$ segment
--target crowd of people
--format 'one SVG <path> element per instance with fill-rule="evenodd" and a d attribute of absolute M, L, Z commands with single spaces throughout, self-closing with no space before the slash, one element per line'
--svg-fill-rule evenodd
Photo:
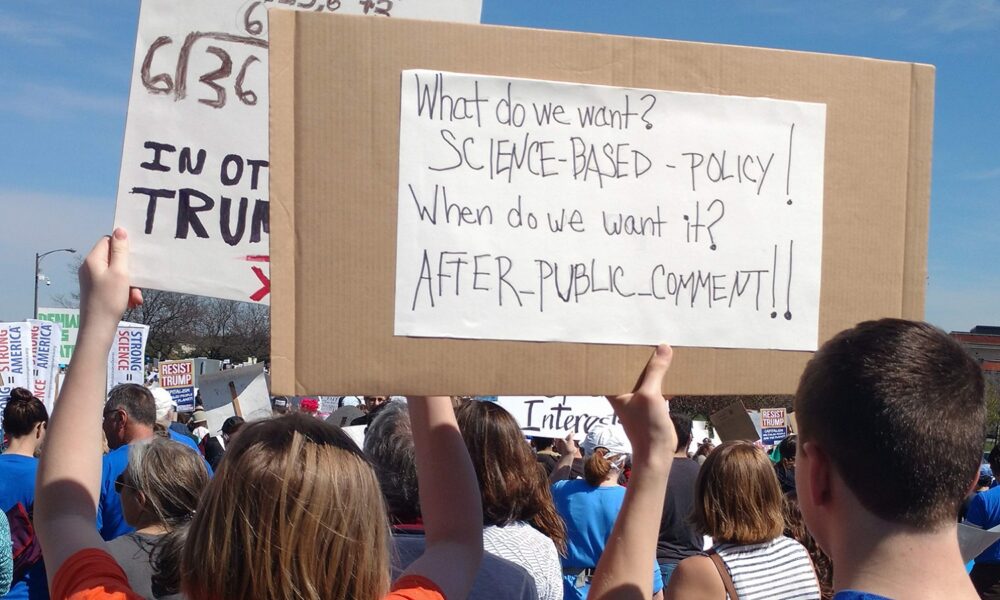
<path fill-rule="evenodd" d="M 670 409 L 662 391 L 674 351 L 664 344 L 653 352 L 634 390 L 609 399 L 621 425 L 594 428 L 582 439 L 526 439 L 514 418 L 497 403 L 445 396 L 410 398 L 403 402 L 374 396 L 359 423 L 367 426 L 362 449 L 338 426 L 292 410 L 260 421 L 227 420 L 219 436 L 209 436 L 203 412 L 182 425 L 168 393 L 138 385 L 120 385 L 106 393 L 104 364 L 119 317 L 142 297 L 128 282 L 128 234 L 118 230 L 98 242 L 80 268 L 82 322 L 73 361 L 52 416 L 27 390 L 14 390 L 2 414 L 7 447 L 0 459 L 0 540 L 0 591 L 8 598 L 143 598 L 236 599 L 276 598 L 429 600 L 447 598 L 578 599 L 787 599 L 974 598 L 1000 583 L 1000 549 L 986 552 L 970 578 L 963 565 L 957 538 L 958 516 L 979 477 L 985 415 L 984 384 L 979 367 L 954 340 L 927 324 L 894 319 L 862 323 L 828 340 L 807 365 L 794 400 L 799 430 L 769 454 L 754 442 L 694 443 L 690 417 Z M 1000 521 L 1000 493 L 990 490 L 968 502 L 968 520 L 984 527 Z"/>

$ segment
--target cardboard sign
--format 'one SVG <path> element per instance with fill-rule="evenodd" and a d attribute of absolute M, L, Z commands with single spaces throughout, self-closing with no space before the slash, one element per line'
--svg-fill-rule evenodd
<path fill-rule="evenodd" d="M 129 229 L 131 246 L 131 280 L 137 286 L 246 301 L 267 302 L 269 293 L 268 112 L 268 7 L 363 15 L 479 22 L 482 0 L 220 0 L 206 1 L 144 0 L 141 4 L 117 201 L 115 224 Z"/>
<path fill-rule="evenodd" d="M 515 418 L 525 435 L 563 439 L 571 433 L 576 440 L 582 440 L 591 429 L 599 426 L 616 425 L 618 421 L 608 400 L 603 397 L 562 396 L 548 397 L 520 397 L 502 396 L 497 399 L 497 403 L 504 407 Z"/>
<path fill-rule="evenodd" d="M 784 408 L 765 408 L 760 411 L 761 426 L 760 431 L 760 438 L 764 446 L 773 446 L 785 438 L 788 434 L 788 428 L 786 416 L 786 412 Z"/>
<path fill-rule="evenodd" d="M 757 441 L 761 438 L 750 416 L 741 402 L 736 402 L 710 415 L 710 420 L 719 437 L 723 441 L 742 440 Z"/>
<path fill-rule="evenodd" d="M 79 309 L 71 308 L 38 308 L 38 319 L 59 324 L 61 331 L 61 341 L 58 364 L 64 366 L 69 364 L 75 347 L 79 330 L 80 314 Z"/>
<path fill-rule="evenodd" d="M 630 390 L 650 351 L 648 346 L 403 337 L 395 334 L 397 239 L 400 193 L 400 117 L 404 73 L 413 69 L 653 90 L 826 104 L 818 344 L 862 320 L 890 316 L 922 319 L 925 280 L 933 85 L 933 69 L 922 65 L 787 51 L 562 32 L 274 11 L 270 18 L 271 112 L 271 246 L 273 307 L 272 365 L 275 389 L 286 395 L 376 393 L 482 395 L 612 394 Z M 665 391 L 671 394 L 785 394 L 794 390 L 811 351 L 683 347 L 677 351 Z M 783 143 L 763 142 L 775 155 L 761 193 L 789 215 L 798 210 L 796 167 L 797 147 L 798 125 L 792 138 L 792 171 L 786 168 L 788 128 Z M 761 318 L 774 328 L 798 323 L 793 263 L 792 320 L 786 321 L 779 276 L 775 310 L 771 310 L 770 282 L 761 285 Z M 726 345 L 745 324 L 725 324 L 714 318 L 694 320 L 700 343 Z M 571 237 L 569 198 L 522 195 L 522 210 L 535 211 L 539 228 L 549 228 L 542 203 L 567 210 L 564 237 Z M 571 325 L 595 339 L 618 339 L 618 313 Z M 602 146 L 618 138 L 606 128 L 588 127 L 584 140 L 597 146 L 596 159 L 604 173 L 611 168 Z M 520 183 L 528 165 L 538 171 L 538 158 L 524 159 L 524 131 L 511 126 L 506 136 L 523 166 L 511 178 Z M 440 135 L 427 139 L 421 150 L 438 157 L 437 168 L 458 162 Z M 662 158 L 655 181 L 691 174 L 690 163 Z M 479 144 L 456 137 L 454 147 L 488 169 Z M 664 230 L 676 227 L 683 214 L 708 226 L 705 198 L 700 212 L 670 213 Z M 352 340 L 352 350 L 331 363 L 325 350 L 331 340 Z M 744 148 L 690 149 L 708 156 L 726 150 L 727 176 Z M 448 201 L 479 209 L 472 192 L 448 188 Z M 441 106 L 456 118 L 475 108 L 455 95 Z M 664 302 L 662 315 L 650 317 L 649 327 L 658 332 L 679 308 Z M 503 227 L 517 195 L 494 208 L 495 228 Z M 608 201 L 606 211 L 639 214 L 624 197 Z M 464 212 L 454 207 L 449 229 L 485 233 L 485 228 L 453 221 Z M 728 220 L 719 221 L 716 254 L 737 243 L 723 233 Z M 697 190 L 740 184 L 739 179 L 708 183 L 696 168 Z M 432 278 L 434 293 L 453 293 L 456 279 Z M 643 178 L 603 179 L 608 190 L 647 180 Z M 501 99 L 492 94 L 482 120 L 494 119 Z M 433 185 L 416 191 L 421 202 L 433 204 Z M 779 268 L 787 277 L 787 246 L 779 246 Z M 572 174 L 572 153 L 565 163 L 545 163 Z M 504 312 L 519 310 L 512 296 L 504 295 Z M 560 291 L 566 296 L 566 270 L 559 270 Z M 461 287 L 475 274 L 464 264 Z M 781 193 L 788 179 L 788 195 L 766 196 L 767 188 Z M 684 202 L 686 198 L 663 198 L 664 207 Z M 447 325 L 478 337 L 470 325 Z M 700 236 L 697 246 L 706 255 L 713 253 Z M 622 148 L 623 170 L 634 159 Z M 533 107 L 525 105 L 525 119 L 535 119 Z M 476 247 L 471 252 L 496 254 L 490 248 Z M 348 282 L 360 293 L 341 293 Z M 589 268 L 591 257 L 573 258 Z M 648 259 L 667 264 L 671 256 Z M 655 130 L 670 121 L 651 121 Z M 465 132 L 475 119 L 459 123 Z M 649 104 L 636 104 L 640 116 Z M 511 331 L 523 329 L 511 318 Z M 454 322 L 466 323 L 456 310 Z"/>
<path fill-rule="evenodd" d="M 231 416 L 240 416 L 247 421 L 269 418 L 272 414 L 268 387 L 263 364 L 241 368 L 225 370 L 201 376 L 199 380 L 199 390 L 207 415 L 208 427 L 211 435 L 219 435 L 224 421 Z"/>
<path fill-rule="evenodd" d="M 120 384 L 132 383 L 141 385 L 145 383 L 145 352 L 149 331 L 149 325 L 133 323 L 119 322 L 108 358 L 107 377 L 107 389 L 110 390 Z"/>
<path fill-rule="evenodd" d="M 958 524 L 958 535 L 960 550 L 963 562 L 968 562 L 973 560 L 1000 539 L 1000 525 L 994 527 L 989 529 L 984 529 L 966 522 Z"/>
<path fill-rule="evenodd" d="M 195 371 L 194 360 L 164 361 L 160 361 L 158 367 L 158 381 L 160 386 L 168 391 L 176 404 L 178 412 L 193 412 L 195 408 Z"/>
<path fill-rule="evenodd" d="M 686 346 L 815 350 L 817 344 L 822 237 L 825 105 L 769 99 L 576 84 L 408 69 L 402 73 L 400 126 L 394 334 L 429 337 L 637 344 L 671 343 Z M 599 322 L 613 322 L 615 327 L 594 327 Z"/>
<path fill-rule="evenodd" d="M 58 324 L 47 321 L 29 319 L 31 331 L 31 342 L 32 372 L 30 389 L 33 395 L 44 403 L 48 413 L 52 414 L 56 397 L 56 375 L 59 371 L 60 349 L 62 336 L 61 329 Z"/>
<path fill-rule="evenodd" d="M 12 390 L 17 387 L 32 389 L 30 383 L 32 367 L 31 326 L 26 322 L 9 322 L 0 324 L 0 427 L 2 427 L 2 411 L 10 397 Z"/>

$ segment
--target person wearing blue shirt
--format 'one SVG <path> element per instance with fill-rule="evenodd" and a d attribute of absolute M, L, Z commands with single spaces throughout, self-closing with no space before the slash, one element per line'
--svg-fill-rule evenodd
<path fill-rule="evenodd" d="M 156 413 L 156 422 L 163 426 L 170 439 L 186 445 L 200 452 L 198 445 L 192 436 L 182 434 L 174 428 L 177 405 L 168 390 L 161 387 L 149 388 L 154 400 Z"/>
<path fill-rule="evenodd" d="M 111 450 L 103 457 L 101 491 L 97 515 L 97 527 L 103 539 L 109 541 L 134 530 L 125 520 L 122 510 L 120 495 L 115 489 L 115 481 L 128 465 L 129 445 L 151 438 L 155 435 L 154 427 L 156 423 L 156 405 L 152 392 L 143 386 L 136 384 L 123 384 L 111 389 L 103 413 L 103 430 Z"/>
<path fill-rule="evenodd" d="M 975 560 L 975 564 L 970 575 L 975 586 L 983 598 L 993 598 L 1000 597 L 1000 542 L 996 542 L 981 553 Z M 990 529 L 1000 524 L 1000 487 L 996 487 L 987 491 L 976 494 L 972 498 L 966 514 L 966 520 L 969 524 L 985 529 Z"/>
<path fill-rule="evenodd" d="M 576 445 L 571 438 L 559 440 L 562 457 L 551 474 L 553 500 L 557 511 L 565 522 L 567 531 L 567 554 L 563 559 L 564 600 L 582 600 L 586 598 L 590 587 L 590 577 L 600 559 L 623 503 L 626 489 L 617 483 L 631 448 L 623 432 L 611 427 L 591 430 L 583 444 L 585 459 L 584 467 L 585 479 L 559 480 L 572 466 L 572 457 L 576 455 Z M 660 570 L 655 560 L 650 557 L 654 597 L 662 590 L 663 586 Z"/>
<path fill-rule="evenodd" d="M 30 516 L 34 512 L 35 482 L 38 460 L 35 456 L 44 438 L 48 420 L 48 414 L 44 404 L 24 388 L 13 388 L 10 399 L 3 410 L 3 429 L 10 439 L 9 447 L 0 457 L 0 512 L 7 512 L 19 502 Z M 44 561 L 39 561 L 1 597 L 5 600 L 43 600 L 49 598 Z"/>

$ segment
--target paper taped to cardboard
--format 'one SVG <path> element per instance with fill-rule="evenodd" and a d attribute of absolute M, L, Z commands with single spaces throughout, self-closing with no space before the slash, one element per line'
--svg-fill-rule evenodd
<path fill-rule="evenodd" d="M 408 69 L 401 76 L 395 334 L 408 336 L 653 345 L 665 339 L 682 346 L 816 350 L 818 331 L 821 270 L 825 104 L 590 85 Z"/>
<path fill-rule="evenodd" d="M 482 0 L 217 0 L 205 1 L 143 0 L 141 4 L 114 224 L 129 230 L 131 247 L 131 281 L 136 286 L 267 304 L 270 291 L 269 271 L 268 38 L 268 8 L 397 18 L 401 17 L 479 22 Z"/>
<path fill-rule="evenodd" d="M 630 390 L 649 355 L 650 346 L 395 336 L 401 73 L 413 69 L 624 88 L 768 99 L 826 105 L 818 343 L 862 320 L 887 316 L 923 317 L 934 68 L 915 64 L 763 49 L 562 32 L 299 13 L 271 15 L 271 50 L 272 350 L 273 386 L 281 394 L 605 395 Z M 684 347 L 678 345 L 665 390 L 672 394 L 785 394 L 793 392 L 811 351 Z M 716 328 L 715 318 L 691 317 L 693 330 Z M 799 308 L 792 297 L 792 322 L 784 321 L 785 306 L 776 303 L 777 321 L 796 323 Z M 771 168 L 784 185 L 778 143 Z M 614 318 L 580 325 L 594 329 L 615 327 Z M 443 143 L 439 133 L 425 141 L 428 154 Z M 454 197 L 449 186 L 449 201 L 470 202 L 465 194 Z M 793 148 L 792 190 L 797 185 Z M 720 248 L 737 242 L 723 235 Z M 774 326 L 769 311 L 760 316 Z"/>

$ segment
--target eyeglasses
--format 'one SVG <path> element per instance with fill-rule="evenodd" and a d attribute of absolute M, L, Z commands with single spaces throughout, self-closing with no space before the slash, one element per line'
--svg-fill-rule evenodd
<path fill-rule="evenodd" d="M 125 481 L 126 472 L 122 472 L 114 481 L 114 488 L 116 493 L 121 494 L 123 488 L 127 487 L 133 490 L 136 490 L 135 486 L 130 484 Z"/>

